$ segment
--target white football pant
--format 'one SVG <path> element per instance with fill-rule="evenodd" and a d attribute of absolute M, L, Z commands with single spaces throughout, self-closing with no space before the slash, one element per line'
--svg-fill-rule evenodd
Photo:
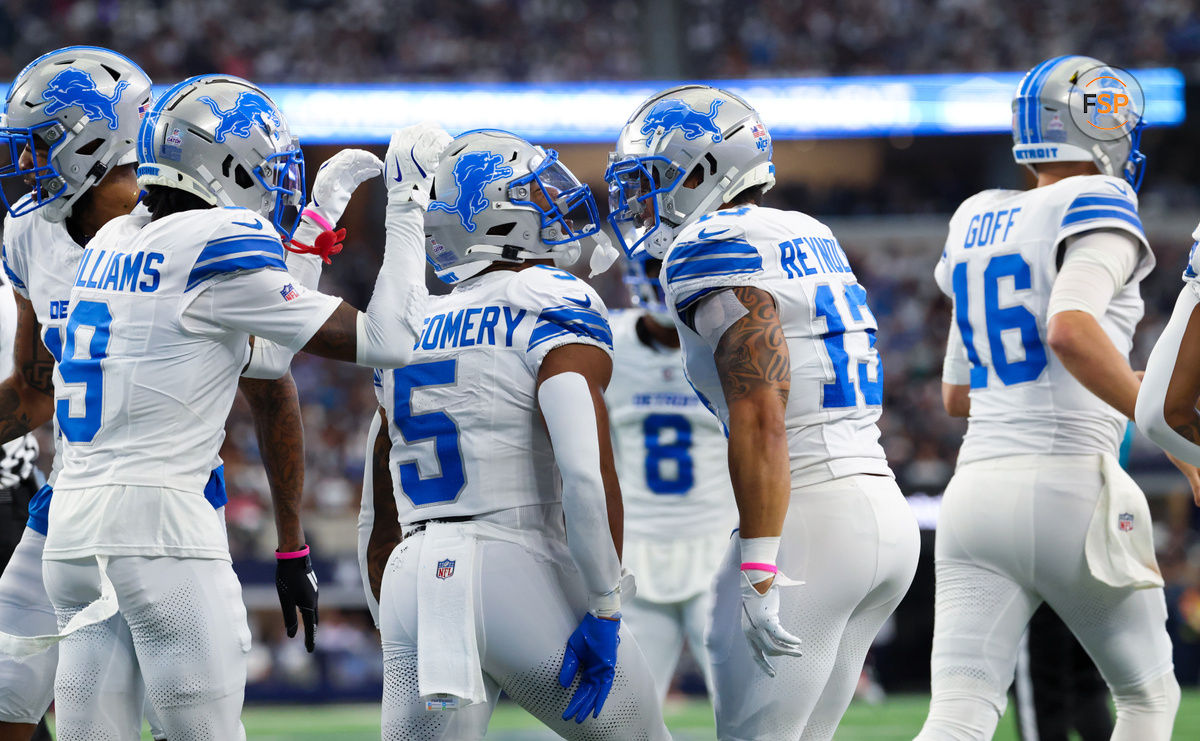
<path fill-rule="evenodd" d="M 707 641 L 713 669 L 718 737 L 723 740 L 830 739 L 851 700 L 867 653 L 878 631 L 907 592 L 916 568 L 920 546 L 917 522 L 892 477 L 856 475 L 793 490 L 784 526 L 777 564 L 784 575 L 805 584 L 780 588 L 781 626 L 802 640 L 803 657 L 768 657 L 778 675 L 770 678 L 756 663 L 742 628 L 740 554 L 736 540 L 732 540 L 717 579 L 711 627 Z"/>
<path fill-rule="evenodd" d="M 1173 677 L 1171 644 L 1165 628 L 1166 610 L 1163 589 L 1114 588 L 1095 579 L 1086 564 L 1084 541 L 1102 486 L 1099 456 L 1021 456 L 991 458 L 959 466 L 943 497 L 935 549 L 936 596 L 931 708 L 919 739 L 990 739 L 1007 704 L 1006 691 L 1013 680 L 1020 639 L 1032 614 L 1043 601 L 1049 603 L 1088 652 L 1112 691 L 1117 717 L 1113 738 L 1119 741 L 1169 739 L 1180 691 Z"/>
<path fill-rule="evenodd" d="M 57 732 L 60 741 L 77 741 L 138 739 L 144 699 L 152 706 L 167 738 L 191 741 L 237 741 L 245 738 L 240 719 L 246 676 L 246 656 L 251 642 L 240 586 L 229 562 L 221 560 L 165 557 L 110 556 L 107 569 L 118 599 L 121 612 L 106 621 L 74 632 L 59 644 L 59 666 L 54 688 Z M 95 559 L 45 560 L 43 570 L 46 587 L 61 627 L 82 608 L 99 597 L 99 572 Z"/>
<path fill-rule="evenodd" d="M 29 636 L 55 634 L 58 628 L 54 609 L 43 585 L 41 559 L 45 536 L 31 528 L 26 528 L 0 579 L 0 630 L 11 634 Z M 0 721 L 18 724 L 37 724 L 49 707 L 53 697 L 55 670 L 58 659 L 57 646 L 19 661 L 6 657 L 0 658 Z"/>
<path fill-rule="evenodd" d="M 476 541 L 475 574 L 454 573 L 454 578 L 474 578 L 476 631 L 488 701 L 456 710 L 430 711 L 419 698 L 417 675 L 417 566 L 423 532 L 410 536 L 394 551 L 386 567 L 381 590 L 380 617 L 385 671 L 382 722 L 383 741 L 406 741 L 410 739 L 464 741 L 482 738 L 501 690 L 560 736 L 570 739 L 609 739 L 615 741 L 668 739 L 651 675 L 635 639 L 622 624 L 615 681 L 600 716 L 579 724 L 561 719 L 575 688 L 563 689 L 557 682 L 566 642 L 588 609 L 580 575 L 568 556 L 554 562 L 511 542 L 481 539 Z"/>

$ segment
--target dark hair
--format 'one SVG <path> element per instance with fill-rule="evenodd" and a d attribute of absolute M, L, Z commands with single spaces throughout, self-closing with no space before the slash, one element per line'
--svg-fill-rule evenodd
<path fill-rule="evenodd" d="M 152 220 L 160 218 L 183 211 L 213 208 L 214 206 L 205 201 L 198 196 L 177 188 L 159 185 L 151 185 L 147 187 L 143 202 L 152 215 Z"/>
<path fill-rule="evenodd" d="M 760 205 L 765 193 L 765 185 L 761 184 L 754 186 L 748 187 L 737 194 L 729 201 L 729 205 L 736 206 L 751 203 L 755 205 Z"/>

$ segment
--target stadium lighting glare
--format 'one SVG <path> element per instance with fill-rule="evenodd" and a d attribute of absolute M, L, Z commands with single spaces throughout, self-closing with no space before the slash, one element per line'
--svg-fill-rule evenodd
<path fill-rule="evenodd" d="M 264 87 L 287 115 L 293 131 L 307 144 L 385 144 L 394 129 L 431 118 L 453 133 L 484 127 L 505 128 L 537 142 L 612 143 L 627 118 L 647 96 L 674 83 L 658 82 L 471 84 L 271 85 Z M 1018 72 L 826 78 L 751 79 L 712 82 L 748 99 L 760 112 L 774 138 L 778 140 L 906 135 L 1007 133 L 1011 125 L 1011 97 L 1023 74 Z M 1147 126 L 1176 126 L 1184 122 L 1184 75 L 1173 67 L 1132 71 L 1145 91 Z"/>

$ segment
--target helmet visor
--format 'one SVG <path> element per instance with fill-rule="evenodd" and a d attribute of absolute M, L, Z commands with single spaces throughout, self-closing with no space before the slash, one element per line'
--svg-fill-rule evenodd
<path fill-rule="evenodd" d="M 57 170 L 52 161 L 55 152 L 66 139 L 62 125 L 53 119 L 31 127 L 0 127 L 0 196 L 8 213 L 15 217 L 29 213 L 65 194 L 68 184 Z"/>
<path fill-rule="evenodd" d="M 271 216 L 273 225 L 286 240 L 290 240 L 300 222 L 305 199 L 305 175 L 303 154 L 297 141 L 293 139 L 293 145 L 291 149 L 271 155 L 259 167 L 255 168 L 255 176 L 264 187 L 274 196 Z"/>
<path fill-rule="evenodd" d="M 599 217 L 595 200 L 589 187 L 581 183 L 558 159 L 557 153 L 553 150 L 548 150 L 546 157 L 530 174 L 515 180 L 509 185 L 509 199 L 512 204 L 533 207 L 541 216 L 541 239 L 545 244 L 556 245 L 574 242 L 599 233 Z"/>
<path fill-rule="evenodd" d="M 671 191 L 682 176 L 681 171 L 666 183 L 664 174 L 676 170 L 671 162 L 664 157 L 651 156 L 647 157 L 630 157 L 618 160 L 612 156 L 605 177 L 609 191 L 610 214 L 608 219 L 626 254 L 632 257 L 639 247 L 660 225 L 660 212 L 658 194 Z"/>

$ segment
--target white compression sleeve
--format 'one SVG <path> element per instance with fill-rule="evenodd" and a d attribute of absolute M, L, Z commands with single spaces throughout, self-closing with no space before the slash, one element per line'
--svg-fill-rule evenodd
<path fill-rule="evenodd" d="M 737 321 L 749 312 L 731 290 L 726 289 L 703 298 L 693 313 L 694 329 L 715 352 L 723 334 Z"/>
<path fill-rule="evenodd" d="M 1060 312 L 1074 310 L 1083 311 L 1097 318 L 1103 316 L 1110 301 L 1126 284 L 1137 265 L 1141 245 L 1131 234 L 1113 229 L 1101 229 L 1068 238 L 1063 264 L 1053 286 L 1047 310 L 1047 319 Z"/>
<path fill-rule="evenodd" d="M 423 212 L 417 204 L 406 200 L 402 203 L 389 203 L 387 207 L 384 258 L 367 311 L 358 315 L 356 363 L 378 368 L 393 368 L 407 363 L 420 328 L 428 293 L 425 283 L 425 265 Z"/>
<path fill-rule="evenodd" d="M 1196 288 L 1188 283 L 1180 293 L 1172 315 L 1151 353 L 1137 399 L 1135 417 L 1136 427 L 1165 451 L 1192 465 L 1200 465 L 1200 447 L 1178 433 L 1165 420 L 1164 413 L 1167 391 L 1176 366 L 1179 349 L 1188 323 L 1194 311 L 1200 303 Z M 1197 372 L 1195 368 L 1183 368 L 1182 372 Z"/>
<path fill-rule="evenodd" d="M 580 373 L 568 372 L 552 376 L 541 383 L 538 392 L 539 405 L 544 416 L 563 483 L 562 501 L 567 533 L 567 545 L 589 593 L 589 609 L 598 616 L 609 617 L 619 611 L 621 566 L 611 537 L 600 465 L 600 452 L 597 422 L 591 392 L 587 382 Z"/>
<path fill-rule="evenodd" d="M 294 353 L 287 348 L 264 338 L 256 337 L 253 343 L 250 360 L 242 373 L 242 377 L 256 379 L 278 379 L 289 370 Z M 301 286 L 313 290 L 317 289 L 323 266 L 321 259 L 315 255 L 297 253 L 289 251 L 284 255 L 289 274 L 293 276 Z"/>
<path fill-rule="evenodd" d="M 966 347 L 956 320 L 952 316 L 949 329 L 946 352 L 943 365 L 942 380 L 945 384 L 956 385 L 968 385 L 970 381 L 970 364 Z"/>

